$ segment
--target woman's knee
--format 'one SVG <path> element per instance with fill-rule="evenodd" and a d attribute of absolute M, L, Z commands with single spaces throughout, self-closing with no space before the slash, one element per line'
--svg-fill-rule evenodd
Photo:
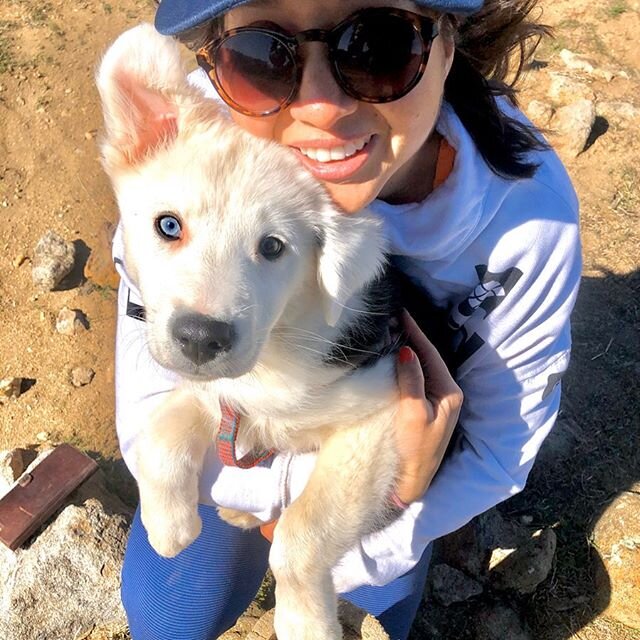
<path fill-rule="evenodd" d="M 195 542 L 173 559 L 162 558 L 150 546 L 138 512 L 134 518 L 127 546 L 122 574 L 122 599 L 133 640 L 212 640 L 232 626 L 254 597 L 267 567 L 268 555 L 268 543 L 256 532 L 244 532 L 220 521 L 214 507 L 200 506 L 200 514 L 203 520 L 203 532 Z"/>

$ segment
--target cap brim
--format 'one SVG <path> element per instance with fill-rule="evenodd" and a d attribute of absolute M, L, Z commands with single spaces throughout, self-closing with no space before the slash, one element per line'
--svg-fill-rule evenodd
<path fill-rule="evenodd" d="M 216 17 L 237 6 L 252 0 L 162 0 L 156 12 L 155 21 L 155 26 L 158 32 L 164 35 L 171 36 L 190 30 Z M 413 0 L 417 5 L 438 11 L 454 13 L 471 14 L 482 8 L 484 0 Z"/>

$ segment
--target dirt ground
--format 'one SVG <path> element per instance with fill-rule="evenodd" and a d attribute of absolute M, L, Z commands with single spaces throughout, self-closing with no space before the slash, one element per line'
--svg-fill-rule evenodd
<path fill-rule="evenodd" d="M 4 224 L 0 237 L 0 378 L 18 376 L 28 379 L 23 396 L 0 407 L 0 450 L 44 441 L 71 442 L 98 457 L 117 489 L 132 503 L 136 492 L 119 459 L 113 417 L 113 354 L 116 295 L 108 285 L 85 278 L 84 269 L 88 255 L 104 253 L 106 226 L 117 218 L 111 191 L 99 163 L 95 136 L 102 122 L 92 76 L 100 53 L 123 29 L 153 16 L 148 0 L 113 0 L 109 2 L 2 0 L 0 7 L 0 211 Z M 566 162 L 581 200 L 584 250 L 583 284 L 574 320 L 574 352 L 572 368 L 564 383 L 563 409 L 555 431 L 544 446 L 526 490 L 500 508 L 505 514 L 530 514 L 538 526 L 554 526 L 558 539 L 556 566 L 552 576 L 529 599 L 519 603 L 536 639 L 550 640 L 570 638 L 629 640 L 640 636 L 601 617 L 608 594 L 595 586 L 594 571 L 599 559 L 588 538 L 601 511 L 621 491 L 640 481 L 639 375 L 640 209 L 640 144 L 637 121 L 616 121 L 599 116 L 585 151 Z M 551 72 L 566 70 L 558 52 L 565 48 L 590 57 L 597 67 L 614 71 L 613 79 L 582 75 L 598 101 L 625 101 L 640 107 L 639 1 L 543 0 L 543 20 L 556 29 L 556 41 L 544 41 L 524 82 L 521 103 L 545 96 Z M 76 244 L 81 263 L 59 291 L 39 295 L 32 286 L 30 261 L 36 241 L 50 228 Z M 55 317 L 63 306 L 81 310 L 89 321 L 89 330 L 71 338 L 55 332 Z M 91 384 L 77 389 L 70 382 L 70 370 L 81 364 L 97 372 Z M 462 626 L 447 637 L 467 637 Z M 416 627 L 415 637 L 429 637 L 423 627 Z"/>

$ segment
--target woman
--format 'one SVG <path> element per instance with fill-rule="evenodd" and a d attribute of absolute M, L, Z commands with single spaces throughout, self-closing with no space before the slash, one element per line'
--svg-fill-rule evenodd
<path fill-rule="evenodd" d="M 522 489 L 539 447 L 552 426 L 559 407 L 561 377 L 568 365 L 570 341 L 569 319 L 580 275 L 576 198 L 562 165 L 509 99 L 514 93 L 504 82 L 511 50 L 521 48 L 520 70 L 528 59 L 525 43 L 545 30 L 527 20 L 535 0 L 326 0 L 320 4 L 309 0 L 162 0 L 155 20 L 159 32 L 176 36 L 196 51 L 201 69 L 190 78 L 206 92 L 227 103 L 232 118 L 250 133 L 287 145 L 348 215 L 368 206 L 383 218 L 399 266 L 427 293 L 444 318 L 439 331 L 465 402 L 437 353 L 409 318 L 406 322 L 415 349 L 401 351 L 397 374 L 402 398 L 398 421 L 403 467 L 394 499 L 405 511 L 389 527 L 366 538 L 343 558 L 333 575 L 336 587 L 347 599 L 377 615 L 393 640 L 406 638 L 419 603 L 428 566 L 431 542 Z M 269 543 L 257 532 L 244 533 L 219 521 L 212 503 L 252 512 L 265 522 L 276 519 L 281 508 L 300 492 L 313 464 L 313 456 L 278 456 L 271 465 L 248 470 L 220 469 L 212 456 L 201 480 L 203 532 L 198 540 L 173 560 L 156 556 L 136 515 L 123 568 L 123 600 L 134 639 L 215 639 L 235 621 L 253 598 L 267 566 Z M 137 355 L 137 370 L 124 360 L 132 340 L 145 341 L 135 313 L 135 294 L 116 241 L 114 251 L 123 279 L 120 296 L 123 312 L 118 335 L 118 431 L 125 461 L 137 434 L 128 418 L 140 403 L 152 401 L 174 384 L 170 375 L 147 366 Z M 456 422 L 460 424 L 446 460 L 440 465 Z"/>

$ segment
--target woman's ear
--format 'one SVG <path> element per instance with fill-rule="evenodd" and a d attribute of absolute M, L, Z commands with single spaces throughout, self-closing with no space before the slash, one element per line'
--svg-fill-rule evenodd
<path fill-rule="evenodd" d="M 179 47 L 173 39 L 162 36 L 149 24 L 143 24 L 122 34 L 107 51 L 97 73 L 97 85 L 102 101 L 106 129 L 102 147 L 103 157 L 106 170 L 110 174 L 119 169 L 136 164 L 151 152 L 175 139 L 178 129 L 180 93 L 189 94 L 186 78 L 187 73 L 181 61 Z"/>

